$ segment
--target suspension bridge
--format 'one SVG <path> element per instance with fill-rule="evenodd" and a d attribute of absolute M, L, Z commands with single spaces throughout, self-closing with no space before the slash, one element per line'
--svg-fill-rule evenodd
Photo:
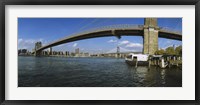
<path fill-rule="evenodd" d="M 120 39 L 122 35 L 123 36 L 142 36 L 143 38 L 143 53 L 146 54 L 154 54 L 157 49 L 158 51 L 158 37 L 163 38 L 178 40 L 182 41 L 182 33 L 169 28 L 163 27 L 158 27 L 157 22 L 157 18 L 145 18 L 145 20 L 144 25 L 123 24 L 116 25 L 112 25 L 95 28 L 91 28 L 91 29 L 74 34 L 64 38 L 58 40 L 54 42 L 48 44 L 44 46 L 36 47 L 35 50 L 35 56 L 40 56 L 42 51 L 43 50 L 52 47 L 62 44 L 80 40 L 88 39 L 90 38 L 105 37 L 114 36 Z"/>

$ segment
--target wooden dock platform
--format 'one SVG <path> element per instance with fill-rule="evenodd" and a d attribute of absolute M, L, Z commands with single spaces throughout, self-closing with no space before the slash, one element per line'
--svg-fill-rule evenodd
<path fill-rule="evenodd" d="M 162 68 L 163 68 L 170 67 L 168 68 L 173 67 L 177 67 L 182 68 L 182 57 L 174 55 L 153 55 L 149 57 L 149 66 L 158 66 Z"/>

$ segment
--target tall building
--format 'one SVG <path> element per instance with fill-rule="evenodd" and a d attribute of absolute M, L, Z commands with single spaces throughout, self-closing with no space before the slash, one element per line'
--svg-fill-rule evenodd
<path fill-rule="evenodd" d="M 75 54 L 79 54 L 80 52 L 79 48 L 75 49 Z"/>
<path fill-rule="evenodd" d="M 48 55 L 52 55 L 52 48 L 51 46 L 48 50 Z"/>
<path fill-rule="evenodd" d="M 75 56 L 75 53 L 73 52 L 71 52 L 71 56 Z"/>
<path fill-rule="evenodd" d="M 18 55 L 22 52 L 20 48 L 18 51 Z"/>
<path fill-rule="evenodd" d="M 121 47 L 117 46 L 117 53 L 120 53 L 120 48 Z"/>
<path fill-rule="evenodd" d="M 117 59 L 120 55 L 120 48 L 121 47 L 117 46 Z"/>
<path fill-rule="evenodd" d="M 57 55 L 57 53 L 58 52 L 54 51 L 53 50 L 52 55 Z"/>
<path fill-rule="evenodd" d="M 26 49 L 19 49 L 18 51 L 18 55 L 28 55 L 29 53 L 30 52 Z"/>
<path fill-rule="evenodd" d="M 70 55 L 69 51 L 65 51 L 65 55 L 68 56 Z"/>
<path fill-rule="evenodd" d="M 27 53 L 27 49 L 23 49 L 22 48 L 21 53 L 26 54 Z"/>

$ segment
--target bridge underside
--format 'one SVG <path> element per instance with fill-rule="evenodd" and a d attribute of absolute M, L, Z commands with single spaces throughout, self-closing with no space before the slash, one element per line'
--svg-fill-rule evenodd
<path fill-rule="evenodd" d="M 174 33 L 163 31 L 159 31 L 159 35 L 157 35 L 161 38 L 164 38 L 176 40 L 182 41 L 182 35 Z"/>

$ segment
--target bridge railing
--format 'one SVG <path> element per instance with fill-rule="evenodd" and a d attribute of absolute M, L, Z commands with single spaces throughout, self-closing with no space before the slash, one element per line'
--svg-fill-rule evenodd
<path fill-rule="evenodd" d="M 76 33 L 73 35 L 84 34 L 100 31 L 113 30 L 118 30 L 122 29 L 120 30 L 127 29 L 142 29 L 143 27 L 143 25 L 128 24 L 120 24 L 116 25 L 111 25 L 99 27 L 97 27 L 85 30 L 81 32 Z"/>

